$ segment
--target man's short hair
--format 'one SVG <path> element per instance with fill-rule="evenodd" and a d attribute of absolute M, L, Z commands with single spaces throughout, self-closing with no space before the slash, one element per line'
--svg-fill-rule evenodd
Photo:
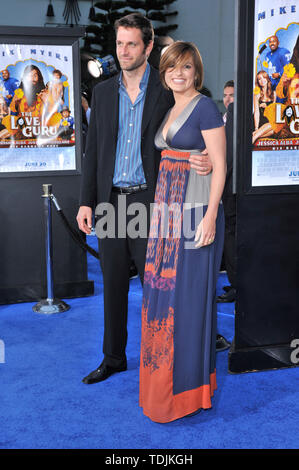
<path fill-rule="evenodd" d="M 234 80 L 230 80 L 226 82 L 223 89 L 227 88 L 228 87 L 233 87 L 234 89 Z"/>
<path fill-rule="evenodd" d="M 149 46 L 150 41 L 154 41 L 154 32 L 153 27 L 151 23 L 148 19 L 138 12 L 133 13 L 125 16 L 115 21 L 114 26 L 115 31 L 116 35 L 119 27 L 130 28 L 136 28 L 141 31 L 142 37 L 145 47 Z"/>

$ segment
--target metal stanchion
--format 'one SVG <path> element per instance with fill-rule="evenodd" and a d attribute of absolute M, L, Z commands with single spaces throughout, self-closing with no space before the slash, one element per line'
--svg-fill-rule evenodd
<path fill-rule="evenodd" d="M 47 314 L 60 313 L 69 310 L 70 306 L 65 303 L 64 301 L 54 298 L 53 287 L 53 271 L 52 248 L 52 225 L 51 202 L 53 198 L 52 191 L 52 184 L 43 184 L 43 188 L 44 208 L 45 225 L 46 229 L 45 231 L 46 251 L 47 275 L 47 299 L 42 300 L 32 307 L 34 311 L 38 313 Z"/>

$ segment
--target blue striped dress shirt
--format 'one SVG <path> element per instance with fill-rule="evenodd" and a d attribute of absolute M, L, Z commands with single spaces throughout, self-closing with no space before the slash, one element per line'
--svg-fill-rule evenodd
<path fill-rule="evenodd" d="M 141 128 L 143 111 L 147 86 L 150 72 L 150 67 L 148 63 L 139 86 L 140 91 L 133 105 L 123 83 L 121 71 L 119 82 L 119 121 L 118 134 L 115 165 L 113 182 L 113 186 L 125 187 L 135 185 L 142 184 L 146 182 L 144 174 L 141 153 Z"/>

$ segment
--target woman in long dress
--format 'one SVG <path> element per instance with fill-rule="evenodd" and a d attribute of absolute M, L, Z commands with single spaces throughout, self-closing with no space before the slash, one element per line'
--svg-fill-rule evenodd
<path fill-rule="evenodd" d="M 211 398 L 216 388 L 216 297 L 216 283 L 222 256 L 224 233 L 224 218 L 221 197 L 225 181 L 226 169 L 225 151 L 226 143 L 222 117 L 215 103 L 209 98 L 199 93 L 203 82 L 203 67 L 200 53 L 192 43 L 178 41 L 171 45 L 162 56 L 160 64 L 160 75 L 163 84 L 174 92 L 175 104 L 166 115 L 156 135 L 155 144 L 162 152 L 146 258 L 142 312 L 142 329 L 140 379 L 140 405 L 146 415 L 156 422 L 165 423 L 211 407 Z M 199 176 L 190 168 L 189 157 L 193 154 L 200 154 L 206 147 L 214 168 L 209 176 Z"/>

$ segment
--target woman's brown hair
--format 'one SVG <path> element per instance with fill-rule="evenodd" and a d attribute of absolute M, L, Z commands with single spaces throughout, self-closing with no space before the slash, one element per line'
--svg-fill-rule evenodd
<path fill-rule="evenodd" d="M 191 56 L 193 60 L 195 68 L 195 82 L 194 84 L 196 89 L 199 90 L 202 88 L 204 75 L 203 64 L 202 59 L 200 53 L 194 43 L 181 41 L 176 41 L 167 48 L 165 52 L 161 56 L 159 69 L 161 82 L 164 87 L 168 89 L 168 87 L 165 81 L 165 73 L 168 68 L 172 67 L 185 62 L 187 58 Z"/>
<path fill-rule="evenodd" d="M 270 78 L 267 72 L 263 71 L 259 71 L 256 76 L 256 83 L 255 83 L 260 89 L 260 101 L 264 99 L 264 98 L 268 98 L 272 100 L 273 102 L 274 98 L 274 94 Z M 266 88 L 267 96 L 264 96 L 264 93 L 262 88 L 259 83 L 259 76 L 263 76 L 267 81 L 267 86 Z"/>

